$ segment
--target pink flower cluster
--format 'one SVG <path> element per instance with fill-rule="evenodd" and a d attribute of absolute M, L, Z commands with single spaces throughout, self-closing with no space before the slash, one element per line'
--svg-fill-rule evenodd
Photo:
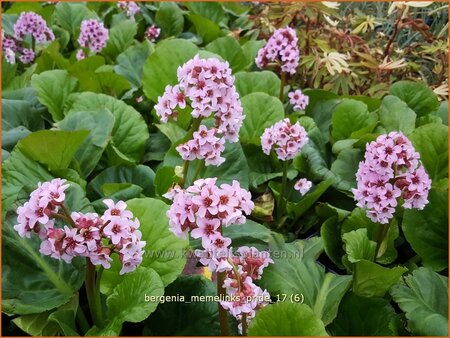
<path fill-rule="evenodd" d="M 205 166 L 212 165 L 218 166 L 224 162 L 226 159 L 220 156 L 225 147 L 224 145 L 225 141 L 223 138 L 216 137 L 216 134 L 221 134 L 221 131 L 215 128 L 208 130 L 206 126 L 201 125 L 198 131 L 193 133 L 193 139 L 183 144 L 179 145 L 176 149 L 184 160 L 205 159 Z"/>
<path fill-rule="evenodd" d="M 292 124 L 288 118 L 276 123 L 272 126 L 266 129 L 261 137 L 262 149 L 265 154 L 269 155 L 271 150 L 274 149 L 278 157 L 281 161 L 286 161 L 294 158 L 308 142 L 308 136 L 306 130 L 301 126 L 299 122 Z"/>
<path fill-rule="evenodd" d="M 35 54 L 33 50 L 31 49 L 26 48 L 22 49 L 22 54 L 19 58 L 20 61 L 24 64 L 28 64 L 33 62 L 35 58 Z"/>
<path fill-rule="evenodd" d="M 299 90 L 299 89 L 289 93 L 288 96 L 290 98 L 290 102 L 293 106 L 293 110 L 295 111 L 304 110 L 309 103 L 309 98 L 308 96 L 303 94 L 301 90 Z"/>
<path fill-rule="evenodd" d="M 154 25 L 152 25 L 147 28 L 145 32 L 145 36 L 149 41 L 154 42 L 156 41 L 160 34 L 160 28 Z"/>
<path fill-rule="evenodd" d="M 134 20 L 134 16 L 138 13 L 140 12 L 140 8 L 135 2 L 131 1 L 118 1 L 117 6 L 120 9 L 126 11 L 126 16 Z"/>
<path fill-rule="evenodd" d="M 177 74 L 179 83 L 174 86 L 167 86 L 163 95 L 158 98 L 158 102 L 155 108 L 157 115 L 161 117 L 161 122 L 167 122 L 169 117 L 177 118 L 177 113 L 176 108 L 184 109 L 189 104 L 193 109 L 191 115 L 195 118 L 207 118 L 214 113 L 215 119 L 216 136 L 219 130 L 225 139 L 231 142 L 237 142 L 240 128 L 244 119 L 242 106 L 237 92 L 234 85 L 234 78 L 231 73 L 231 70 L 227 62 L 221 62 L 214 58 L 200 59 L 197 55 L 182 66 L 178 68 Z"/>
<path fill-rule="evenodd" d="M 15 38 L 21 42 L 26 35 L 31 35 L 38 44 L 46 43 L 55 39 L 53 32 L 47 25 L 46 21 L 39 15 L 33 12 L 22 12 L 14 25 L 14 30 Z"/>
<path fill-rule="evenodd" d="M 244 246 L 237 250 L 238 255 L 232 255 L 230 258 L 233 268 L 227 271 L 227 275 L 223 286 L 226 290 L 227 295 L 229 299 L 220 302 L 223 308 L 227 310 L 240 322 L 238 330 L 242 331 L 242 323 L 243 315 L 246 315 L 247 324 L 255 316 L 256 311 L 270 303 L 270 295 L 267 290 L 263 290 L 253 282 L 261 278 L 264 268 L 274 261 L 270 257 L 269 252 L 259 251 L 253 247 L 248 247 Z"/>
<path fill-rule="evenodd" d="M 2 37 L 1 35 L 2 41 L 2 51 L 5 58 L 7 62 L 11 64 L 15 64 L 16 60 L 16 56 L 15 53 L 18 49 L 15 39 L 11 37 L 7 37 L 3 30 L 2 33 Z"/>
<path fill-rule="evenodd" d="M 312 182 L 304 178 L 303 178 L 301 179 L 300 179 L 295 183 L 294 188 L 296 190 L 303 196 L 304 195 L 310 190 L 312 186 Z"/>
<path fill-rule="evenodd" d="M 89 258 L 93 265 L 102 265 L 105 269 L 110 268 L 112 259 L 110 254 L 117 253 L 122 264 L 121 274 L 132 271 L 142 262 L 143 250 L 145 242 L 141 240 L 141 233 L 138 229 L 140 225 L 138 219 L 133 219 L 133 214 L 128 210 L 125 202 L 120 201 L 116 204 L 109 199 L 103 201 L 109 207 L 101 217 L 95 213 L 84 213 L 73 212 L 70 216 L 64 205 L 65 197 L 65 191 L 69 186 L 65 180 L 57 178 L 49 182 L 39 183 L 38 188 L 31 193 L 29 201 L 17 209 L 17 218 L 18 224 L 13 227 L 21 237 L 30 237 L 31 233 L 36 233 L 42 240 L 40 252 L 44 255 L 70 263 L 74 257 L 80 256 Z M 66 224 L 61 228 L 55 227 L 57 219 L 63 220 Z M 67 224 L 73 225 L 70 228 Z"/>
<path fill-rule="evenodd" d="M 295 30 L 289 27 L 276 30 L 270 38 L 265 46 L 259 50 L 255 61 L 257 66 L 261 69 L 266 67 L 271 62 L 276 62 L 280 64 L 282 72 L 293 74 L 295 74 L 299 63 L 299 58 L 298 39 Z"/>
<path fill-rule="evenodd" d="M 420 161 L 420 155 L 415 150 L 409 139 L 400 132 L 392 132 L 388 134 L 380 135 L 377 139 L 366 146 L 365 161 L 360 163 L 356 176 L 357 180 L 357 188 L 352 190 L 358 206 L 367 210 L 367 215 L 372 221 L 385 224 L 392 218 L 397 207 L 399 198 L 403 199 L 403 207 L 407 209 L 423 209 L 428 202 L 428 193 L 431 187 L 431 181 Z"/>
<path fill-rule="evenodd" d="M 78 38 L 78 42 L 82 48 L 87 48 L 93 53 L 98 53 L 106 46 L 109 36 L 109 32 L 108 30 L 101 21 L 94 19 L 90 19 L 81 21 L 80 34 Z"/>
<path fill-rule="evenodd" d="M 222 226 L 227 227 L 231 225 L 243 224 L 247 221 L 245 215 L 249 215 L 254 207 L 250 193 L 240 187 L 239 181 L 233 181 L 232 185 L 226 184 L 216 185 L 217 178 L 197 179 L 193 185 L 184 190 L 177 186 L 169 191 L 165 197 L 174 201 L 167 213 L 169 219 L 170 229 L 175 235 L 185 238 L 189 230 L 192 238 L 201 238 L 205 256 L 202 264 L 207 265 L 212 271 L 228 269 L 230 264 L 225 260 L 228 255 L 228 246 L 232 243 L 229 238 L 223 237 L 220 230 Z"/>

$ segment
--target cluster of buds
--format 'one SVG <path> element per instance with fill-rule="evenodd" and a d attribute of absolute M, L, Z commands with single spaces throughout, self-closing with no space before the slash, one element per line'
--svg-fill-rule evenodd
<path fill-rule="evenodd" d="M 300 57 L 299 58 L 298 39 L 295 30 L 289 27 L 276 30 L 270 38 L 265 46 L 259 50 L 255 61 L 257 66 L 262 69 L 266 67 L 271 62 L 277 62 L 281 67 L 281 71 L 286 73 L 295 74 L 297 66 L 298 66 Z"/>
<path fill-rule="evenodd" d="M 393 216 L 400 199 L 403 200 L 403 209 L 423 209 L 428 202 L 428 193 L 431 187 L 431 181 L 420 161 L 420 157 L 407 137 L 400 132 L 392 132 L 388 134 L 380 135 L 377 139 L 366 146 L 365 161 L 360 162 L 356 176 L 357 180 L 357 188 L 352 190 L 358 206 L 367 210 L 367 215 L 372 221 L 384 224 L 388 223 Z"/>
<path fill-rule="evenodd" d="M 238 94 L 234 85 L 234 78 L 231 73 L 231 70 L 227 62 L 221 62 L 215 58 L 205 59 L 201 59 L 197 56 L 178 68 L 177 72 L 179 83 L 174 86 L 167 86 L 163 95 L 158 98 L 158 102 L 155 106 L 155 110 L 162 122 L 167 122 L 169 117 L 177 118 L 177 113 L 176 108 L 184 109 L 189 104 L 192 108 L 192 116 L 197 119 L 209 118 L 214 113 L 215 121 L 216 135 L 221 135 L 226 140 L 233 142 L 238 142 L 239 133 L 244 117 L 242 113 L 243 109 Z"/>
<path fill-rule="evenodd" d="M 242 334 L 242 321 L 245 319 L 247 323 L 255 316 L 256 311 L 270 303 L 270 295 L 267 290 L 263 290 L 253 282 L 261 278 L 264 268 L 274 262 L 270 257 L 269 252 L 265 251 L 259 251 L 253 247 L 248 247 L 244 246 L 239 248 L 236 255 L 232 255 L 229 259 L 230 265 L 232 265 L 232 269 L 228 270 L 223 286 L 225 288 L 228 299 L 220 302 L 222 307 L 230 312 L 239 322 L 239 329 Z"/>
<path fill-rule="evenodd" d="M 290 103 L 293 105 L 293 110 L 296 111 L 304 110 L 309 103 L 309 98 L 308 96 L 303 94 L 301 90 L 298 89 L 294 91 L 289 93 L 288 95 Z"/>
<path fill-rule="evenodd" d="M 21 237 L 30 237 L 32 233 L 37 234 L 42 241 L 39 251 L 44 255 L 70 263 L 74 257 L 86 257 L 95 265 L 101 265 L 106 269 L 110 268 L 112 259 L 111 254 L 117 253 L 122 264 L 121 274 L 133 271 L 142 261 L 145 244 L 141 239 L 141 233 L 138 229 L 140 225 L 138 219 L 133 219 L 133 213 L 126 209 L 126 203 L 120 200 L 116 205 L 111 199 L 103 200 L 108 208 L 101 217 L 95 213 L 84 213 L 74 212 L 70 215 L 64 205 L 65 197 L 65 191 L 69 186 L 65 180 L 57 178 L 49 182 L 39 183 L 38 188 L 30 194 L 30 199 L 22 206 L 17 209 L 17 222 L 14 228 Z M 58 220 L 63 221 L 63 227 L 56 227 Z"/>
<path fill-rule="evenodd" d="M 286 161 L 294 158 L 308 142 L 308 136 L 306 130 L 301 126 L 299 122 L 292 124 L 287 118 L 274 124 L 273 126 L 266 128 L 261 138 L 262 149 L 265 154 L 269 155 L 271 150 L 274 150 L 281 161 Z"/>
<path fill-rule="evenodd" d="M 140 8 L 135 2 L 131 1 L 118 1 L 117 6 L 119 9 L 124 10 L 128 18 L 135 20 L 134 19 L 135 15 L 140 12 Z"/>
<path fill-rule="evenodd" d="M 106 45 L 109 38 L 109 32 L 108 30 L 101 21 L 94 19 L 88 19 L 81 22 L 80 30 L 80 34 L 78 38 L 78 42 L 81 47 L 87 49 L 94 54 L 99 53 Z M 78 60 L 83 59 L 86 55 L 84 50 L 79 50 L 76 55 Z"/>
<path fill-rule="evenodd" d="M 146 29 L 145 34 L 144 34 L 147 39 L 152 42 L 155 42 L 158 37 L 159 37 L 161 29 L 158 27 L 154 25 L 153 25 L 151 26 L 150 26 Z"/>

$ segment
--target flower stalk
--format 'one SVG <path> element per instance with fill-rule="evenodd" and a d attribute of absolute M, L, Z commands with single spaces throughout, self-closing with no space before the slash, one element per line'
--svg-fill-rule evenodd
<path fill-rule="evenodd" d="M 284 209 L 284 199 L 286 190 L 287 180 L 287 175 L 288 161 L 283 161 L 283 173 L 281 186 L 280 193 L 278 197 L 277 210 L 277 221 L 280 222 Z"/>
<path fill-rule="evenodd" d="M 219 311 L 219 316 L 221 335 L 224 336 L 229 336 L 229 331 L 228 320 L 227 311 L 222 307 L 220 303 L 218 303 Z M 225 282 L 226 272 L 224 271 L 217 273 L 217 292 L 220 297 L 221 295 L 221 298 L 225 298 L 226 294 L 226 290 L 223 286 L 224 280 Z"/>
<path fill-rule="evenodd" d="M 85 285 L 88 302 L 91 315 L 94 325 L 100 328 L 103 327 L 103 318 L 101 302 L 99 286 L 100 284 L 101 272 L 96 276 L 96 267 L 91 262 L 88 257 L 86 260 L 86 272 Z"/>

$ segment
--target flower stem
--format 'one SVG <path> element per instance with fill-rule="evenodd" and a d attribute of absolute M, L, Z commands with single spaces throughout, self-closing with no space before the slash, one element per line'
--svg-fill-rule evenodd
<path fill-rule="evenodd" d="M 76 224 L 75 223 L 71 217 L 70 213 L 67 209 L 63 203 L 60 205 L 62 210 L 63 210 L 64 215 L 66 216 L 67 220 L 73 228 L 76 228 Z"/>
<path fill-rule="evenodd" d="M 88 302 L 92 319 L 95 325 L 100 328 L 103 327 L 102 309 L 101 305 L 99 287 L 100 282 L 101 272 L 99 274 L 96 282 L 96 267 L 91 263 L 89 258 L 86 258 L 86 274 L 85 285 Z"/>
<path fill-rule="evenodd" d="M 277 218 L 278 222 L 280 221 L 284 210 L 284 200 L 286 188 L 287 180 L 287 173 L 288 161 L 283 161 L 283 172 L 281 188 L 280 193 L 278 198 L 277 209 Z"/>
<path fill-rule="evenodd" d="M 87 333 L 90 327 L 85 315 L 81 307 L 82 306 L 78 306 L 76 314 L 76 320 L 82 332 L 81 332 L 83 336 Z"/>
<path fill-rule="evenodd" d="M 284 88 L 286 80 L 286 74 L 285 72 L 281 72 L 281 76 L 280 89 L 279 98 L 282 103 L 283 103 L 284 95 Z"/>
<path fill-rule="evenodd" d="M 248 314 L 244 313 L 243 312 L 241 321 L 242 327 L 242 336 L 246 336 L 247 334 L 247 315 Z"/>
<path fill-rule="evenodd" d="M 374 260 L 376 260 L 378 256 L 381 246 L 388 232 L 390 224 L 390 222 L 385 224 L 380 224 L 378 231 L 376 242 L 377 244 L 376 243 L 375 255 Z"/>
<path fill-rule="evenodd" d="M 221 336 L 229 336 L 229 332 L 228 321 L 227 311 L 222 307 L 220 303 L 218 303 L 219 309 L 219 318 L 220 324 Z M 226 272 L 224 271 L 222 272 L 218 272 L 217 275 L 217 292 L 219 296 L 223 299 L 225 298 L 226 292 L 225 288 L 223 286 L 224 281 L 226 276 Z"/>

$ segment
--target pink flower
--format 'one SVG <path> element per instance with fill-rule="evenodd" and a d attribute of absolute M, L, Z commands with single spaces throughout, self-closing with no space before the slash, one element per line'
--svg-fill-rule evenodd
<path fill-rule="evenodd" d="M 22 12 L 14 25 L 14 32 L 16 40 L 22 41 L 26 35 L 31 35 L 35 40 L 37 44 L 40 44 L 55 40 L 54 35 L 52 31 L 47 25 L 44 19 L 39 15 L 33 12 Z"/>
<path fill-rule="evenodd" d="M 156 41 L 160 34 L 160 28 L 154 25 L 150 26 L 149 26 L 145 32 L 145 36 L 149 41 L 154 42 Z"/>
<path fill-rule="evenodd" d="M 103 228 L 103 233 L 106 237 L 110 239 L 112 243 L 116 245 L 120 243 L 122 239 L 127 239 L 130 235 L 129 229 L 128 220 L 117 216 L 114 216 L 108 219 L 109 223 Z"/>
<path fill-rule="evenodd" d="M 191 237 L 196 239 L 201 237 L 203 247 L 207 247 L 211 243 L 211 239 L 214 235 L 218 233 L 218 228 L 220 227 L 221 223 L 219 219 L 211 219 L 197 218 L 197 223 L 196 223 L 198 227 L 191 231 Z"/>
<path fill-rule="evenodd" d="M 220 165 L 224 160 L 220 155 L 224 147 L 224 139 L 234 143 L 238 141 L 239 133 L 244 117 L 242 113 L 243 109 L 238 94 L 234 85 L 234 81 L 229 64 L 213 58 L 207 59 L 200 59 L 197 55 L 178 69 L 177 73 L 179 83 L 174 86 L 167 86 L 162 96 L 158 98 L 155 110 L 163 123 L 167 122 L 170 116 L 176 119 L 178 108 L 183 109 L 188 106 L 193 109 L 191 115 L 195 118 L 208 118 L 214 113 L 214 126 L 208 133 L 209 141 L 207 146 L 196 142 L 202 139 L 198 135 L 192 140 L 179 147 L 178 150 L 185 159 L 190 160 L 197 158 L 205 159 L 206 165 Z"/>
<path fill-rule="evenodd" d="M 140 12 L 140 7 L 135 2 L 131 1 L 118 1 L 117 6 L 119 8 L 126 11 L 126 16 L 134 20 L 135 19 L 134 16 L 138 13 Z"/>
<path fill-rule="evenodd" d="M 204 125 L 201 125 L 198 131 L 193 133 L 193 139 L 183 144 L 179 145 L 176 149 L 184 160 L 205 159 L 205 166 L 212 165 L 218 166 L 224 162 L 225 158 L 221 157 L 221 153 L 225 148 L 224 144 L 225 142 L 224 138 L 219 138 L 214 135 L 219 131 L 215 129 L 208 130 Z"/>
<path fill-rule="evenodd" d="M 92 53 L 99 53 L 106 45 L 109 38 L 109 32 L 107 28 L 105 28 L 103 22 L 95 19 L 90 19 L 81 21 L 80 34 L 78 38 L 78 42 L 82 48 L 89 48 Z"/>
<path fill-rule="evenodd" d="M 293 106 L 294 111 L 304 110 L 309 103 L 309 97 L 305 95 L 299 89 L 289 93 L 288 95 L 290 99 L 290 102 Z"/>
<path fill-rule="evenodd" d="M 281 71 L 294 74 L 299 63 L 299 58 L 298 39 L 296 33 L 296 31 L 289 27 L 286 27 L 275 31 L 264 47 L 259 50 L 255 61 L 257 66 L 262 69 L 266 67 L 271 62 L 281 62 Z"/>
<path fill-rule="evenodd" d="M 271 150 L 274 150 L 281 161 L 286 161 L 294 158 L 308 142 L 308 137 L 305 129 L 298 122 L 292 125 L 287 118 L 274 124 L 273 126 L 266 128 L 261 138 L 262 149 L 265 154 L 269 155 Z"/>
<path fill-rule="evenodd" d="M 70 263 L 73 257 L 79 255 L 86 253 L 86 248 L 83 244 L 84 239 L 83 236 L 78 233 L 76 229 L 72 229 L 64 225 L 65 236 L 62 243 L 62 249 L 64 252 L 61 257 L 64 260 L 68 263 Z"/>
<path fill-rule="evenodd" d="M 76 58 L 78 61 L 82 60 L 86 58 L 86 55 L 84 51 L 82 50 L 84 49 L 79 49 L 76 54 Z"/>
<path fill-rule="evenodd" d="M 105 212 L 103 216 L 103 220 L 106 221 L 112 219 L 113 217 L 128 218 L 128 219 L 133 217 L 133 215 L 130 210 L 126 210 L 127 206 L 126 202 L 120 201 L 115 204 L 113 200 L 109 199 L 104 199 L 103 202 L 108 208 Z"/>
<path fill-rule="evenodd" d="M 295 190 L 299 191 L 302 196 L 306 194 L 311 188 L 313 183 L 304 178 L 301 179 L 300 179 L 295 183 L 294 188 Z"/>
<path fill-rule="evenodd" d="M 24 64 L 28 64 L 33 62 L 35 58 L 35 54 L 33 50 L 31 49 L 24 48 L 23 50 L 22 48 L 22 55 L 20 55 L 19 60 Z"/>
<path fill-rule="evenodd" d="M 358 206 L 367 210 L 367 215 L 372 221 L 385 224 L 392 218 L 398 204 L 398 199 L 403 198 L 403 208 L 413 208 L 422 209 L 428 202 L 427 198 L 428 192 L 431 187 L 431 181 L 420 162 L 420 157 L 409 140 L 400 132 L 391 132 L 391 133 L 379 136 L 375 141 L 370 143 L 366 146 L 365 161 L 360 163 L 356 176 L 357 180 L 357 188 L 352 190 Z"/>

